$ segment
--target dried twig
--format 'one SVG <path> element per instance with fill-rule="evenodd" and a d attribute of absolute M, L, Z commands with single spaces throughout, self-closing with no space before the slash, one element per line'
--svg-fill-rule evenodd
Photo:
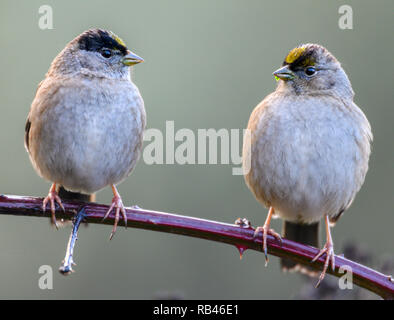
<path fill-rule="evenodd" d="M 177 234 L 216 241 L 234 245 L 239 251 L 241 255 L 247 249 L 262 251 L 262 240 L 253 238 L 254 229 L 247 223 L 229 224 L 161 212 L 147 210 L 136 207 L 127 208 L 128 226 L 138 228 Z M 335 256 L 335 271 L 330 270 L 327 272 L 339 278 L 344 275 L 338 271 L 342 267 L 351 268 L 353 275 L 353 282 L 361 287 L 377 294 L 385 299 L 394 299 L 394 283 L 392 278 L 367 267 L 339 256 Z M 315 248 L 284 239 L 281 246 L 272 236 L 268 236 L 268 253 L 280 257 L 284 257 L 309 266 L 317 270 L 321 270 L 324 263 L 324 256 L 315 263 L 311 263 L 312 258 L 320 251 Z M 0 214 L 5 214 L 25 216 L 50 217 L 49 210 L 43 214 L 41 198 L 15 196 L 4 196 L 0 197 Z M 109 206 L 94 203 L 74 202 L 64 202 L 65 212 L 59 210 L 56 216 L 70 219 L 83 208 L 86 215 L 86 219 L 89 223 L 108 224 L 113 224 L 114 215 L 112 213 L 105 221 L 101 221 Z"/>
<path fill-rule="evenodd" d="M 85 209 L 83 206 L 76 214 L 74 218 L 73 219 L 73 226 L 67 246 L 66 253 L 62 266 L 59 268 L 59 272 L 64 275 L 68 275 L 74 271 L 72 267 L 76 264 L 74 262 L 73 255 L 74 249 L 76 242 L 78 239 L 77 233 L 80 225 L 83 220 L 86 219 L 86 214 Z"/>

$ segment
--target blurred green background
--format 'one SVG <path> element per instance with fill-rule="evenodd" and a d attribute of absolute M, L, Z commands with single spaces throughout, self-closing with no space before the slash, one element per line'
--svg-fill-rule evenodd
<path fill-rule="evenodd" d="M 373 151 L 366 181 L 352 206 L 341 219 L 333 231 L 336 253 L 340 254 L 344 242 L 353 240 L 379 257 L 393 253 L 394 134 L 393 79 L 393 1 L 240 1 L 218 0 L 184 1 L 180 0 L 152 1 L 19 1 L 1 0 L 0 5 L 0 104 L 0 193 L 9 194 L 45 196 L 50 185 L 35 173 L 23 145 L 24 125 L 37 85 L 43 78 L 52 60 L 66 43 L 85 30 L 94 27 L 110 29 L 120 36 L 134 52 L 147 61 L 134 69 L 133 78 L 144 98 L 148 119 L 148 128 L 164 129 L 166 120 L 175 120 L 175 129 L 188 128 L 245 128 L 251 111 L 276 85 L 272 73 L 282 62 L 287 52 L 300 43 L 315 42 L 326 46 L 342 63 L 352 82 L 356 101 L 370 120 L 374 135 Z M 265 269 L 263 254 L 248 250 L 241 262 L 235 247 L 203 240 L 149 231 L 119 228 L 114 241 L 108 242 L 110 227 L 94 225 L 81 229 L 75 255 L 76 273 L 66 278 L 56 272 L 63 258 L 70 228 L 54 231 L 49 225 L 49 219 L 6 216 L 0 216 L 0 298 L 120 298 L 149 299 L 166 294 L 187 298 L 230 299 L 292 298 L 297 296 L 304 281 L 296 274 L 281 274 L 277 257 L 271 257 L 269 266 Z M 140 161 L 133 173 L 119 188 L 125 204 L 233 223 L 237 217 L 246 217 L 255 225 L 262 225 L 268 211 L 260 206 L 246 187 L 242 177 L 231 175 L 231 165 L 147 165 Z M 44 264 L 52 266 L 54 271 L 54 290 L 40 290 L 38 286 L 38 267 Z M 352 5 L 354 30 L 341 30 L 338 26 L 338 7 L 343 4 Z M 53 30 L 40 30 L 38 8 L 45 3 L 53 7 Z M 108 188 L 98 193 L 97 202 L 110 203 L 112 196 Z M 281 221 L 275 220 L 272 227 L 280 231 Z"/>

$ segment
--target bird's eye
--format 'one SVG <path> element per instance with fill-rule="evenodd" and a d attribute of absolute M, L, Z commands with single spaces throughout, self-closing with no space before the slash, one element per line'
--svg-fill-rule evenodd
<path fill-rule="evenodd" d="M 108 49 L 104 49 L 101 51 L 101 55 L 105 58 L 109 58 L 113 55 L 112 54 L 111 50 Z"/>
<path fill-rule="evenodd" d="M 316 69 L 313 67 L 309 67 L 305 69 L 305 73 L 307 76 L 311 76 L 315 74 L 316 73 Z"/>

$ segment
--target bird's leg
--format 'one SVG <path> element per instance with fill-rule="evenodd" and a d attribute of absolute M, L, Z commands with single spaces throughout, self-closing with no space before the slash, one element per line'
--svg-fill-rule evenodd
<path fill-rule="evenodd" d="M 115 208 L 115 220 L 114 224 L 113 229 L 110 236 L 110 240 L 112 239 L 116 231 L 118 222 L 119 221 L 120 213 L 121 211 L 125 224 L 126 229 L 127 227 L 127 218 L 124 206 L 121 198 L 115 186 L 116 185 L 111 185 L 111 186 L 114 196 L 112 200 L 112 203 L 109 209 L 105 215 L 103 219 L 103 220 L 107 218 L 111 211 Z"/>
<path fill-rule="evenodd" d="M 58 229 L 58 227 L 55 214 L 56 208 L 55 203 L 59 203 L 58 204 L 64 212 L 65 211 L 64 207 L 59 196 L 58 195 L 56 188 L 56 183 L 53 183 L 49 191 L 48 195 L 44 198 L 43 203 L 43 212 L 45 212 L 47 203 L 50 202 L 50 206 L 51 210 L 52 218 L 51 220 L 53 225 Z"/>
<path fill-rule="evenodd" d="M 273 207 L 270 207 L 268 214 L 268 215 L 264 224 L 262 227 L 258 227 L 255 229 L 254 236 L 252 237 L 256 238 L 257 237 L 259 232 L 263 232 L 263 248 L 265 256 L 265 263 L 266 267 L 268 263 L 267 248 L 267 236 L 268 234 L 273 236 L 279 241 L 282 243 L 282 240 L 279 234 L 274 231 L 274 230 L 269 228 L 270 226 L 271 219 L 274 213 L 275 212 Z"/>
<path fill-rule="evenodd" d="M 313 258 L 312 262 L 314 262 L 325 253 L 326 253 L 326 258 L 323 270 L 316 285 L 316 287 L 318 287 L 323 279 L 324 279 L 325 275 L 331 260 L 331 267 L 334 272 L 335 268 L 335 262 L 334 247 L 332 239 L 331 234 L 328 215 L 325 215 L 326 233 L 326 243 L 324 246 L 317 255 Z"/>

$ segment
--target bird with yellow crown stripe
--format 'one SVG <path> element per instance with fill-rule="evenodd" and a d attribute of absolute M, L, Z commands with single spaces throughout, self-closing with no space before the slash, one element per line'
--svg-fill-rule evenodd
<path fill-rule="evenodd" d="M 144 104 L 138 89 L 131 80 L 129 68 L 143 61 L 143 59 L 131 52 L 120 38 L 110 31 L 99 29 L 91 29 L 81 34 L 66 45 L 53 61 L 45 78 L 39 85 L 27 119 L 25 133 L 25 145 L 33 165 L 38 174 L 52 183 L 48 196 L 43 200 L 43 211 L 50 204 L 53 225 L 57 226 L 55 214 L 56 203 L 64 210 L 57 188 L 61 186 L 75 195 L 82 194 L 91 194 L 107 186 L 111 186 L 114 196 L 106 217 L 115 210 L 115 221 L 110 238 L 114 236 L 121 213 L 127 226 L 127 219 L 123 203 L 115 185 L 126 178 L 134 168 L 140 155 L 146 119 Z"/>
<path fill-rule="evenodd" d="M 313 262 L 325 254 L 325 263 L 317 285 L 322 281 L 329 265 L 333 268 L 335 264 L 334 247 L 330 228 L 351 204 L 364 181 L 368 168 L 372 135 L 370 125 L 365 115 L 353 100 L 354 94 L 350 81 L 338 60 L 325 48 L 316 44 L 304 44 L 295 48 L 288 53 L 281 68 L 273 73 L 278 81 L 277 89 L 270 94 L 252 111 L 247 128 L 251 131 L 244 142 L 243 156 L 246 184 L 260 203 L 270 210 L 263 226 L 256 229 L 255 238 L 262 232 L 263 246 L 267 263 L 267 235 L 269 234 L 281 240 L 280 235 L 270 228 L 271 217 L 278 216 L 284 220 L 283 236 L 291 240 L 318 247 L 319 243 L 318 235 L 319 221 L 324 219 L 326 232 L 326 243 Z M 282 259 L 282 267 L 286 270 L 298 270 L 312 273 L 307 268 L 287 259 Z"/>

